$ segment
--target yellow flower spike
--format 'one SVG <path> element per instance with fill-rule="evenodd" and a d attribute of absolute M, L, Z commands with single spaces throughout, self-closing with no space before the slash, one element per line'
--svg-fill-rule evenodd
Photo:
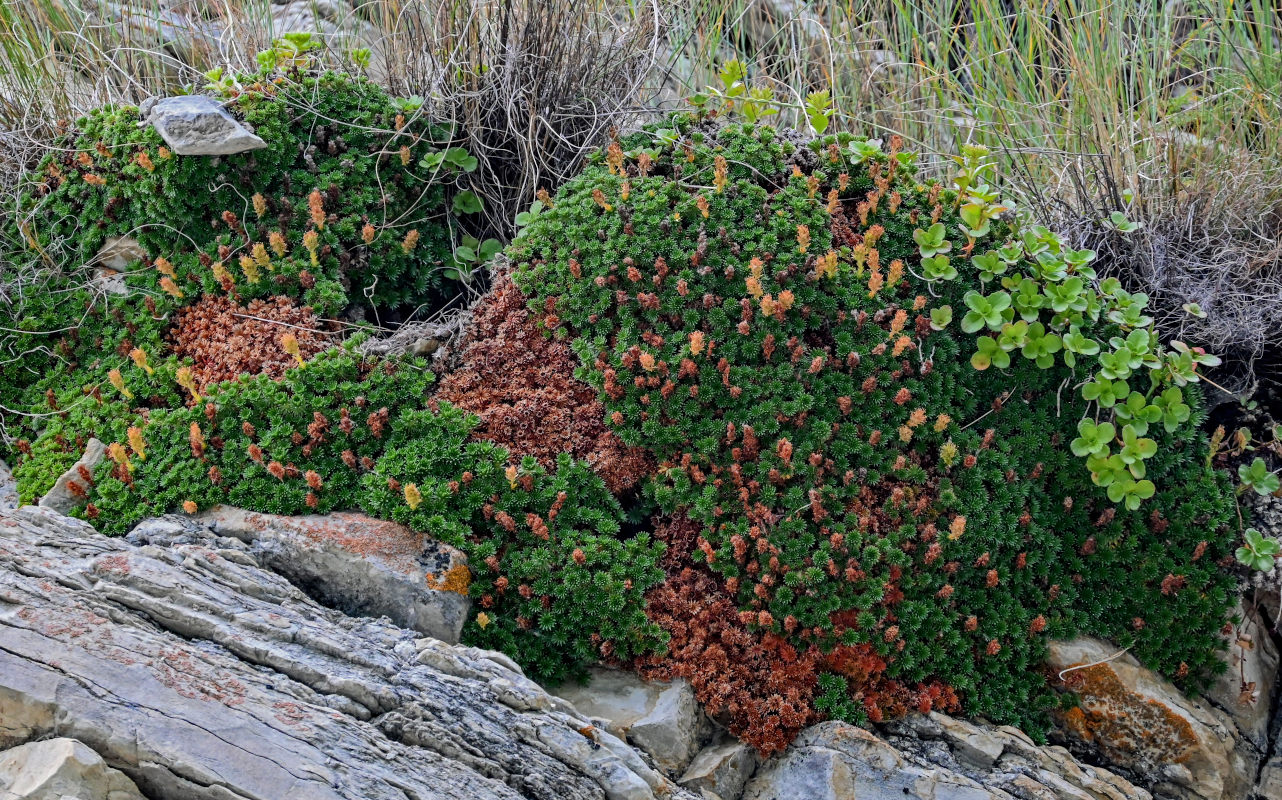
<path fill-rule="evenodd" d="M 319 237 L 317 231 L 313 229 L 304 233 L 303 239 L 303 243 L 309 254 L 311 263 L 313 267 L 318 266 L 317 252 L 319 247 Z"/>
<path fill-rule="evenodd" d="M 819 180 L 813 173 L 806 179 L 808 198 L 813 199 L 817 194 L 819 187 Z"/>
<path fill-rule="evenodd" d="M 605 211 L 609 212 L 613 210 L 612 204 L 608 203 L 601 189 L 599 188 L 593 190 L 592 195 L 593 201 Z"/>
<path fill-rule="evenodd" d="M 630 181 L 625 180 L 622 184 L 621 189 L 621 202 L 627 202 L 629 198 L 631 190 L 631 186 Z"/>
<path fill-rule="evenodd" d="M 286 353 L 294 357 L 297 362 L 299 367 L 303 368 L 305 365 L 297 338 L 292 332 L 286 332 L 281 336 L 280 341 L 282 346 Z"/>
<path fill-rule="evenodd" d="M 706 220 L 709 216 L 709 202 L 704 196 L 699 195 L 696 200 L 696 205 L 702 217 Z"/>
<path fill-rule="evenodd" d="M 154 263 L 155 268 L 164 276 L 171 278 L 176 278 L 176 273 L 171 263 L 163 256 L 158 256 Z"/>
<path fill-rule="evenodd" d="M 160 281 L 160 288 L 175 299 L 181 299 L 184 295 L 173 280 L 168 277 L 163 277 Z"/>
<path fill-rule="evenodd" d="M 196 457 L 200 457 L 204 452 L 206 445 L 205 439 L 199 424 L 193 421 L 190 426 L 189 431 L 189 442 L 193 453 Z"/>
<path fill-rule="evenodd" d="M 722 193 L 728 183 L 728 164 L 723 155 L 717 155 L 714 160 L 714 186 L 718 194 Z"/>
<path fill-rule="evenodd" d="M 415 510 L 422 503 L 422 496 L 416 484 L 412 483 L 404 484 L 403 491 L 405 500 L 411 511 Z"/>
<path fill-rule="evenodd" d="M 130 447 L 140 460 L 146 460 L 145 443 L 143 438 L 141 429 L 137 427 L 130 427 L 127 432 L 127 436 Z"/>
<path fill-rule="evenodd" d="M 311 220 L 317 229 L 323 229 L 326 217 L 323 204 L 323 198 L 319 190 L 315 189 L 310 193 L 308 199 L 309 211 Z"/>
<path fill-rule="evenodd" d="M 254 211 L 257 217 L 261 219 L 267 214 L 268 208 L 266 198 L 260 193 L 255 193 L 251 198 Z"/>
<path fill-rule="evenodd" d="M 132 473 L 134 468 L 123 445 L 117 442 L 113 442 L 108 448 L 108 454 L 116 463 L 124 467 L 128 472 Z"/>
<path fill-rule="evenodd" d="M 624 153 L 620 145 L 616 141 L 611 143 L 607 149 L 606 162 L 611 175 L 618 175 L 623 173 Z"/>
<path fill-rule="evenodd" d="M 950 531 L 947 538 L 951 541 L 955 541 L 962 536 L 966 528 L 967 518 L 963 515 L 959 515 L 952 520 L 949 529 Z"/>
<path fill-rule="evenodd" d="M 147 361 L 147 354 L 141 348 L 135 348 L 130 351 L 129 355 L 137 367 L 145 370 L 148 375 L 154 375 L 154 370 L 149 365 Z"/>
<path fill-rule="evenodd" d="M 269 234 L 269 244 L 278 257 L 284 257 L 287 252 L 287 246 L 284 235 L 279 231 L 271 231 Z"/>
<path fill-rule="evenodd" d="M 118 369 L 112 369 L 108 375 L 110 383 L 122 394 L 128 399 L 133 399 L 134 395 L 126 386 L 122 375 Z"/>
<path fill-rule="evenodd" d="M 492 620 L 488 614 L 484 612 L 479 612 L 476 618 L 476 621 L 479 627 L 483 630 L 490 624 Z"/>
<path fill-rule="evenodd" d="M 956 444 L 950 440 L 940 447 L 940 457 L 945 466 L 950 468 L 956 460 L 959 450 Z M 939 429 L 937 424 L 937 430 Z"/>
<path fill-rule="evenodd" d="M 214 278 L 221 283 L 227 283 L 234 284 L 235 281 L 231 274 L 226 268 L 221 261 L 215 261 L 211 268 Z"/>
<path fill-rule="evenodd" d="M 263 242 L 255 242 L 251 251 L 254 262 L 257 266 L 266 269 L 272 269 L 271 261 Z"/>
<path fill-rule="evenodd" d="M 884 284 L 884 279 L 880 271 L 873 267 L 868 283 L 869 290 L 868 295 L 871 298 L 876 296 Z"/>
<path fill-rule="evenodd" d="M 192 368 L 184 366 L 178 369 L 175 376 L 178 383 L 192 395 L 193 400 L 199 402 L 203 399 L 197 389 Z"/>
<path fill-rule="evenodd" d="M 797 241 L 800 253 L 804 254 L 808 249 L 810 242 L 810 232 L 808 226 L 804 225 L 797 225 Z"/>
<path fill-rule="evenodd" d="M 692 355 L 697 356 L 701 354 L 704 348 L 705 342 L 703 331 L 693 331 L 689 337 L 690 351 Z"/>
<path fill-rule="evenodd" d="M 408 167 L 412 158 L 410 147 L 407 145 L 402 145 L 399 152 L 401 162 L 402 166 Z"/>
<path fill-rule="evenodd" d="M 406 235 L 401 246 L 404 253 L 408 255 L 416 248 L 420 235 L 417 229 L 411 229 Z"/>
<path fill-rule="evenodd" d="M 934 424 L 934 431 L 941 434 L 948 426 L 951 422 L 951 417 L 946 414 L 940 414 L 937 418 Z"/>
<path fill-rule="evenodd" d="M 904 271 L 904 263 L 899 259 L 893 259 L 889 267 L 887 278 L 887 287 L 895 287 L 902 278 Z"/>
<path fill-rule="evenodd" d="M 836 252 L 830 250 L 826 255 L 819 258 L 816 263 L 816 273 L 819 278 L 836 278 L 838 266 L 838 257 Z"/>
<path fill-rule="evenodd" d="M 517 484 L 518 470 L 517 465 L 509 465 L 505 471 L 505 476 L 509 483 L 511 489 L 515 489 Z"/>
<path fill-rule="evenodd" d="M 250 284 L 258 284 L 260 277 L 257 265 L 252 257 L 243 254 L 239 259 L 239 263 L 242 271 Z"/>
<path fill-rule="evenodd" d="M 836 213 L 840 206 L 838 189 L 831 189 L 828 195 L 826 210 L 831 215 Z"/>

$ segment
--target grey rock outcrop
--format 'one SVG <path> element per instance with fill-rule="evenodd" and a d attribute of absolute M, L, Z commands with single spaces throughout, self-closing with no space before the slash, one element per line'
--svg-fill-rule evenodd
<path fill-rule="evenodd" d="M 251 512 L 221 505 L 200 515 L 196 524 L 220 535 L 235 538 L 249 545 L 248 552 L 264 567 L 282 575 L 322 603 L 351 615 L 386 616 L 398 625 L 450 643 L 457 643 L 470 609 L 468 590 L 470 575 L 463 553 L 396 523 L 379 520 L 355 512 L 292 517 Z M 165 517 L 165 524 L 192 524 L 180 516 Z M 151 523 L 149 536 L 154 536 L 158 522 Z"/>
<path fill-rule="evenodd" d="M 742 794 L 758 763 L 758 758 L 752 747 L 732 738 L 712 744 L 698 753 L 677 782 L 681 785 L 699 794 L 706 800 L 737 800 Z"/>
<path fill-rule="evenodd" d="M 1279 654 L 1267 623 L 1255 605 L 1243 598 L 1235 614 L 1241 620 L 1225 637 L 1228 646 L 1225 655 L 1228 668 L 1205 694 L 1205 700 L 1232 718 L 1245 742 L 1260 753 L 1268 752 L 1270 715 L 1273 708 L 1279 672 Z"/>
<path fill-rule="evenodd" d="M 691 800 L 695 797 L 647 766 L 638 753 L 526 679 L 506 657 L 429 640 L 382 620 L 350 617 L 316 603 L 287 580 L 260 567 L 242 542 L 214 535 L 161 547 L 102 537 L 82 523 L 36 507 L 26 507 L 0 514 L 0 748 L 52 736 L 76 738 L 134 781 L 145 796 L 197 800 L 403 800 L 407 797 L 480 800 L 544 799 Z"/>
<path fill-rule="evenodd" d="M 1103 769 L 1080 764 L 1063 748 L 1037 746 L 1017 729 L 975 725 L 936 714 L 909 717 L 886 727 L 886 739 L 841 722 L 825 722 L 804 731 L 786 751 L 763 764 L 746 788 L 743 800 L 855 800 L 1116 800 L 1152 800 L 1148 792 Z M 998 755 L 989 763 L 987 754 L 997 750 Z"/>
<path fill-rule="evenodd" d="M 1062 676 L 1062 687 L 1075 693 L 1080 704 L 1059 715 L 1059 727 L 1075 750 L 1141 778 L 1156 793 L 1186 800 L 1237 800 L 1248 795 L 1254 783 L 1261 753 L 1241 735 L 1232 717 L 1220 708 L 1183 695 L 1174 685 L 1110 643 L 1087 637 L 1049 643 L 1047 666 Z"/>
<path fill-rule="evenodd" d="M 0 753 L 0 798 L 7 800 L 144 800 L 134 783 L 122 773 L 109 767 L 97 753 L 76 739 L 56 738 L 20 745 Z"/>
<path fill-rule="evenodd" d="M 90 481 L 94 470 L 106 455 L 107 449 L 106 444 L 95 438 L 90 438 L 87 444 L 84 453 L 76 463 L 57 479 L 54 485 L 39 501 L 38 505 L 61 514 L 69 513 L 85 504 Z"/>
<path fill-rule="evenodd" d="M 5 462 L 0 461 L 0 511 L 11 510 L 17 508 L 19 501 L 16 481 L 11 470 Z"/>
<path fill-rule="evenodd" d="M 150 123 L 174 152 L 182 156 L 217 156 L 234 154 L 266 148 L 267 143 L 247 129 L 212 98 L 200 95 L 185 95 L 147 101 L 140 110 L 146 123 Z"/>
<path fill-rule="evenodd" d="M 690 684 L 681 678 L 665 684 L 642 681 L 635 673 L 603 668 L 592 669 L 588 686 L 566 684 L 556 690 L 558 695 L 574 705 L 579 712 L 604 721 L 609 730 L 650 755 L 657 767 L 674 776 L 680 775 L 711 734 L 711 725 L 699 707 Z"/>

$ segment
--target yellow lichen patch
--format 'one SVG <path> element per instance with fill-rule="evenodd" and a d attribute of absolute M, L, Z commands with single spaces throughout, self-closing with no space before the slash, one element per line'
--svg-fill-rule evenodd
<path fill-rule="evenodd" d="M 1162 764 L 1180 763 L 1189 759 L 1200 747 L 1197 735 L 1188 719 L 1161 702 L 1131 691 L 1108 664 L 1101 664 L 1074 670 L 1064 675 L 1063 686 L 1078 695 L 1080 705 L 1061 714 L 1061 722 L 1070 734 L 1097 747 L 1106 758 L 1118 764 L 1146 770 Z"/>
<path fill-rule="evenodd" d="M 466 565 L 461 563 L 454 563 L 439 579 L 432 573 L 426 573 L 426 581 L 431 590 L 452 592 L 467 596 L 470 585 L 470 571 Z"/>

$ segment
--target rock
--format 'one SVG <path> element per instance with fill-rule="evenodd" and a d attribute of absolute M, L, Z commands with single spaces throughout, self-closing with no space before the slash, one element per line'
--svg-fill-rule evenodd
<path fill-rule="evenodd" d="M 669 683 L 652 683 L 643 681 L 634 673 L 602 668 L 592 670 L 590 683 L 586 686 L 568 684 L 558 688 L 555 693 L 572 704 L 580 713 L 609 721 L 611 730 L 651 756 L 658 767 L 671 775 L 679 775 L 693 759 L 710 733 L 710 725 L 695 700 L 693 689 L 684 679 L 678 679 Z"/>
<path fill-rule="evenodd" d="M 1000 738 L 978 726 L 941 714 L 932 712 L 930 718 L 939 725 L 940 733 L 948 742 L 955 756 L 963 763 L 981 769 L 990 769 L 1006 748 Z"/>
<path fill-rule="evenodd" d="M 125 271 L 146 257 L 147 253 L 133 237 L 125 236 L 114 236 L 108 238 L 95 257 L 94 263 L 102 267 L 118 272 Z"/>
<path fill-rule="evenodd" d="M 99 535 L 84 523 L 32 506 L 0 515 L 0 748 L 52 736 L 77 738 L 130 778 L 146 797 L 191 800 L 406 800 L 564 800 L 697 800 L 645 764 L 639 753 L 561 705 L 497 656 L 428 639 L 379 619 L 353 618 L 319 605 L 283 578 L 254 564 L 240 541 L 186 530 L 186 543 L 140 546 Z"/>
<path fill-rule="evenodd" d="M 295 517 L 261 514 L 219 505 L 199 516 L 194 525 L 248 544 L 247 553 L 260 565 L 285 577 L 320 602 L 351 615 L 386 616 L 396 624 L 452 644 L 457 643 L 471 607 L 468 592 L 470 577 L 464 554 L 396 523 L 381 521 L 355 512 Z M 135 542 L 166 543 L 171 538 L 157 538 L 156 521 L 133 537 Z M 161 519 L 167 524 L 192 525 L 185 517 L 175 515 Z"/>
<path fill-rule="evenodd" d="M 1242 599 L 1235 614 L 1242 619 L 1226 637 L 1229 645 L 1227 655 L 1228 668 L 1205 694 L 1206 700 L 1229 715 L 1245 740 L 1261 754 L 1269 751 L 1269 723 L 1279 670 L 1279 654 L 1269 630 L 1256 607 Z"/>
<path fill-rule="evenodd" d="M 706 800 L 738 800 L 757 765 L 757 756 L 752 748 L 734 739 L 707 747 L 698 753 L 678 781 L 679 784 L 701 795 Z"/>
<path fill-rule="evenodd" d="M 1155 792 L 1179 798 L 1210 800 L 1235 800 L 1244 796 L 1254 782 L 1258 756 L 1239 748 L 1239 735 L 1231 718 L 1225 713 L 1182 695 L 1174 686 L 1127 654 L 1112 658 L 1120 649 L 1099 640 L 1084 637 L 1068 641 L 1051 642 L 1047 666 L 1064 677 L 1062 685 L 1078 695 L 1081 705 L 1059 715 L 1058 724 L 1073 746 L 1105 762 L 1148 780 Z M 1091 665 L 1065 672 L 1060 671 L 1083 665 Z"/>
<path fill-rule="evenodd" d="M 0 796 L 7 800 L 144 800 L 134 783 L 122 773 L 109 767 L 97 753 L 79 741 L 67 738 L 56 738 L 22 745 L 0 752 Z"/>
<path fill-rule="evenodd" d="M 0 459 L 0 511 L 16 509 L 19 503 L 16 481 L 10 468 Z"/>
<path fill-rule="evenodd" d="M 89 487 L 86 473 L 91 477 L 96 467 L 106 455 L 106 444 L 95 438 L 90 438 L 81 458 L 69 469 L 57 479 L 53 487 L 40 498 L 38 505 L 62 514 L 68 513 L 83 506 L 86 502 Z"/>
<path fill-rule="evenodd" d="M 111 294 L 122 295 L 128 294 L 123 273 L 146 257 L 147 253 L 133 237 L 126 236 L 108 237 L 93 260 L 94 269 L 92 281 L 104 291 Z"/>
<path fill-rule="evenodd" d="M 813 800 L 982 800 L 997 796 L 978 783 L 957 772 L 913 763 L 891 745 L 866 730 L 841 722 L 825 722 L 805 730 L 787 751 L 766 763 L 749 783 L 743 796 L 744 800 L 793 800 L 798 797 Z"/>
<path fill-rule="evenodd" d="M 1282 796 L 1282 757 L 1273 756 L 1261 771 L 1252 796 L 1261 800 L 1273 800 Z"/>
<path fill-rule="evenodd" d="M 1151 800 L 1150 793 L 1103 769 L 1080 763 L 1062 747 L 1039 747 L 1016 728 L 969 723 L 932 712 L 929 716 L 913 715 L 883 726 L 885 739 L 841 722 L 826 722 L 808 729 L 783 753 L 766 762 L 748 784 L 743 800 L 782 800 L 802 797 L 815 800 L 913 800 Z M 1000 752 L 995 760 L 988 760 L 992 752 Z"/>
<path fill-rule="evenodd" d="M 248 130 L 212 98 L 200 95 L 189 95 L 165 98 L 144 105 L 142 109 L 145 121 L 150 123 L 176 154 L 186 156 L 209 155 L 228 155 L 266 148 L 266 142 Z"/>

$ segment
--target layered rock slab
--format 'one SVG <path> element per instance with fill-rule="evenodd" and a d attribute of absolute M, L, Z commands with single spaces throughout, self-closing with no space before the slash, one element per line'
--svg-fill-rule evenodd
<path fill-rule="evenodd" d="M 316 603 L 282 577 L 261 568 L 240 541 L 210 534 L 204 541 L 161 547 L 102 537 L 83 523 L 35 507 L 0 513 L 0 748 L 52 736 L 76 738 L 130 778 L 146 796 L 200 800 L 405 800 L 411 798 L 490 800 L 585 798 L 644 800 L 659 796 L 688 800 L 693 796 L 645 765 L 639 754 L 528 680 L 504 656 L 444 644 L 378 620 L 352 618 Z"/>
<path fill-rule="evenodd" d="M 145 800 L 134 784 L 122 773 L 109 767 L 95 751 L 74 739 L 57 738 L 24 744 L 0 753 L 0 797 L 4 800 Z"/>

